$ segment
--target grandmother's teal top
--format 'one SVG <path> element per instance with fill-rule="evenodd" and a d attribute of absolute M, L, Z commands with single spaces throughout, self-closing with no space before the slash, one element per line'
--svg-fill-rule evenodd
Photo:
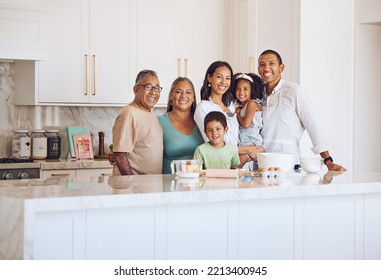
<path fill-rule="evenodd" d="M 157 117 L 162 127 L 163 131 L 163 141 L 164 145 L 163 158 L 163 165 L 162 174 L 170 174 L 171 172 L 170 164 L 172 160 L 187 159 L 193 159 L 193 157 L 195 150 L 199 145 L 205 143 L 198 128 L 195 123 L 191 134 L 187 135 L 180 132 L 173 126 L 169 118 L 168 113 L 164 113 L 166 114 Z"/>

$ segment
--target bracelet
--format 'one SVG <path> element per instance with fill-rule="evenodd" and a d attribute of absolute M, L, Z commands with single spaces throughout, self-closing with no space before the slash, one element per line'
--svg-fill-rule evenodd
<path fill-rule="evenodd" d="M 328 160 L 332 162 L 333 162 L 333 160 L 331 156 L 330 156 L 326 158 L 325 158 L 323 162 L 324 162 L 325 166 L 326 164 L 326 163 Z"/>

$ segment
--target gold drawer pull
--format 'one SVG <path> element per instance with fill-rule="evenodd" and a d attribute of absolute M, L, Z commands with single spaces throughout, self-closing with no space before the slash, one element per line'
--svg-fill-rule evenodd
<path fill-rule="evenodd" d="M 94 70 L 93 75 L 93 91 L 92 95 L 96 95 L 96 55 L 93 55 L 93 72 Z"/>
<path fill-rule="evenodd" d="M 88 56 L 89 55 L 85 54 L 85 90 L 84 95 L 88 95 L 88 91 L 89 75 L 89 61 Z"/>

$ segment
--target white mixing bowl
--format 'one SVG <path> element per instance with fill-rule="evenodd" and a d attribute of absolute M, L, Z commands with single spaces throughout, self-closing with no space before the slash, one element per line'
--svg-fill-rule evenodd
<path fill-rule="evenodd" d="M 281 172 L 288 172 L 293 170 L 294 168 L 294 156 L 293 154 L 285 153 L 258 153 L 257 155 L 258 167 L 267 169 L 271 167 L 279 167 Z"/>

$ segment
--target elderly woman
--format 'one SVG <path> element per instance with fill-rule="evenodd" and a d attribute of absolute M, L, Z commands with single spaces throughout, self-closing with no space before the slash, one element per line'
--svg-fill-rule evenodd
<path fill-rule="evenodd" d="M 163 168 L 162 173 L 165 174 L 171 173 L 170 164 L 172 160 L 187 159 L 192 159 L 196 147 L 204 142 L 201 134 L 194 120 L 194 114 L 196 107 L 196 102 L 194 86 L 190 79 L 184 77 L 178 77 L 172 84 L 168 97 L 167 112 L 158 118 L 163 130 L 163 141 L 164 145 L 163 158 Z"/>

